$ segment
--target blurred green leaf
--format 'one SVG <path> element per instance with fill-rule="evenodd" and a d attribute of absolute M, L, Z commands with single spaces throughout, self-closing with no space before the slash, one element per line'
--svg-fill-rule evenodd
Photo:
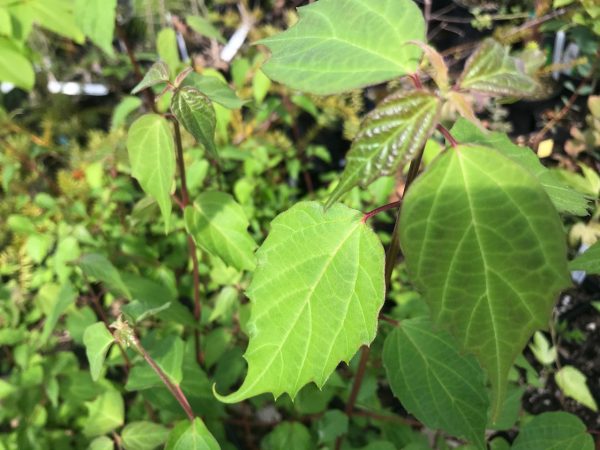
<path fill-rule="evenodd" d="M 106 325 L 102 322 L 97 322 L 86 329 L 83 338 L 83 342 L 85 346 L 87 358 L 90 366 L 90 372 L 93 380 L 98 381 L 108 350 L 114 341 L 112 334 L 107 330 Z"/>

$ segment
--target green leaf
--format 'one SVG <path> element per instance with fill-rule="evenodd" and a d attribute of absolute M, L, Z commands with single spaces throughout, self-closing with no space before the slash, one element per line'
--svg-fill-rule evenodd
<path fill-rule="evenodd" d="M 160 30 L 157 36 L 156 44 L 157 52 L 161 60 L 165 62 L 169 70 L 170 77 L 174 77 L 178 69 L 181 62 L 179 54 L 176 33 L 172 28 L 165 28 Z"/>
<path fill-rule="evenodd" d="M 544 365 L 551 365 L 555 361 L 557 356 L 557 352 L 555 347 L 551 347 L 549 342 L 544 335 L 544 334 L 537 330 L 534 335 L 533 342 L 528 346 L 534 355 L 538 362 Z"/>
<path fill-rule="evenodd" d="M 86 328 L 83 336 L 83 340 L 86 350 L 86 354 L 90 367 L 90 372 L 93 380 L 98 381 L 108 350 L 114 341 L 112 334 L 107 330 L 106 325 L 102 322 L 98 322 Z"/>
<path fill-rule="evenodd" d="M 447 328 L 465 350 L 473 353 L 486 371 L 492 386 L 492 417 L 497 417 L 505 394 L 508 373 L 516 357 L 523 349 L 534 331 L 546 326 L 558 293 L 569 284 L 566 262 L 566 249 L 561 221 L 543 188 L 530 173 L 494 149 L 477 146 L 460 145 L 437 158 L 407 192 L 403 205 L 400 225 L 402 246 L 411 278 L 429 305 L 435 325 Z"/>
<path fill-rule="evenodd" d="M 13 29 L 11 16 L 7 9 L 0 7 L 0 36 L 6 36 L 11 37 L 12 35 Z"/>
<path fill-rule="evenodd" d="M 95 438 L 90 444 L 87 450 L 114 450 L 114 444 L 112 440 L 106 436 L 102 436 Z"/>
<path fill-rule="evenodd" d="M 206 192 L 199 195 L 192 206 L 187 206 L 184 213 L 186 228 L 192 236 L 198 247 L 220 258 L 226 263 L 241 270 L 254 270 L 255 266 L 254 250 L 257 245 L 247 231 L 249 223 L 242 207 L 228 194 L 220 192 Z"/>
<path fill-rule="evenodd" d="M 523 62 L 509 55 L 509 49 L 493 39 L 489 38 L 484 41 L 468 60 L 458 82 L 461 88 L 479 92 L 494 96 L 509 97 L 514 96 L 518 97 L 533 94 L 537 86 L 536 81 L 525 73 Z"/>
<path fill-rule="evenodd" d="M 171 109 L 176 118 L 213 157 L 218 156 L 214 142 L 214 138 L 216 126 L 216 119 L 215 110 L 210 99 L 195 88 L 190 86 L 183 86 L 175 92 L 171 104 Z"/>
<path fill-rule="evenodd" d="M 266 436 L 261 443 L 261 448 L 264 450 L 311 450 L 315 448 L 309 431 L 302 423 L 296 422 L 284 422 L 276 426 L 273 431 Z"/>
<path fill-rule="evenodd" d="M 166 63 L 162 61 L 158 61 L 151 66 L 149 70 L 145 75 L 141 82 L 135 86 L 131 93 L 135 94 L 147 88 L 161 83 L 167 83 L 170 79 L 169 68 Z"/>
<path fill-rule="evenodd" d="M 594 450 L 594 442 L 592 438 L 586 431 L 586 427 L 579 418 L 571 414 L 564 412 L 548 412 L 540 415 L 536 416 L 522 428 L 511 448 L 513 450 Z"/>
<path fill-rule="evenodd" d="M 128 116 L 142 106 L 142 101 L 140 98 L 132 96 L 125 96 L 114 109 L 112 114 L 111 121 L 111 131 L 117 130 L 119 128 L 124 124 Z"/>
<path fill-rule="evenodd" d="M 462 143 L 480 144 L 494 148 L 527 170 L 537 178 L 559 212 L 580 216 L 587 216 L 589 199 L 584 195 L 572 189 L 560 179 L 558 175 L 544 167 L 537 156 L 531 149 L 513 144 L 506 134 L 497 132 L 487 134 L 465 119 L 459 119 L 453 127 L 451 133 L 455 139 Z"/>
<path fill-rule="evenodd" d="M 131 298 L 131 295 L 127 287 L 123 281 L 119 272 L 113 265 L 103 254 L 84 254 L 78 259 L 78 264 L 85 276 L 94 279 L 103 283 L 112 291 L 116 294 Z"/>
<path fill-rule="evenodd" d="M 333 443 L 338 437 L 347 433 L 349 422 L 348 416 L 343 412 L 339 410 L 331 410 L 324 413 L 317 423 L 317 430 L 319 441 L 319 443 Z"/>
<path fill-rule="evenodd" d="M 339 183 L 327 201 L 327 208 L 357 184 L 364 188 L 379 177 L 394 174 L 401 165 L 413 158 L 416 152 L 424 145 L 436 126 L 441 103 L 437 96 L 423 91 L 407 93 L 401 91 L 387 98 L 373 111 L 366 116 L 347 156 L 347 163 Z"/>
<path fill-rule="evenodd" d="M 125 426 L 121 434 L 122 442 L 125 450 L 152 450 L 165 443 L 169 434 L 169 430 L 164 426 L 150 422 L 144 421 L 140 421 L 138 422 L 131 422 Z"/>
<path fill-rule="evenodd" d="M 100 48 L 110 56 L 114 54 L 112 43 L 115 25 L 115 21 L 117 0 L 75 0 L 75 15 L 76 23 L 87 36 Z"/>
<path fill-rule="evenodd" d="M 61 288 L 57 298 L 53 305 L 51 310 L 46 319 L 40 340 L 42 345 L 46 344 L 60 317 L 69 306 L 73 304 L 76 298 L 77 293 L 71 284 L 68 280 Z"/>
<path fill-rule="evenodd" d="M 156 199 L 165 222 L 165 230 L 167 233 L 169 229 L 171 210 L 171 193 L 173 188 L 175 173 L 175 151 L 173 138 L 168 121 L 164 118 L 156 114 L 146 114 L 135 121 L 130 128 L 127 139 L 127 147 L 133 176 L 138 180 L 144 192 Z"/>
<path fill-rule="evenodd" d="M 578 270 L 585 271 L 590 274 L 600 274 L 600 241 L 598 241 L 584 252 L 569 263 L 569 269 L 573 271 Z"/>
<path fill-rule="evenodd" d="M 447 333 L 435 330 L 429 319 L 422 317 L 403 321 L 386 339 L 383 352 L 383 361 L 389 382 L 393 392 L 407 410 L 428 427 L 443 430 L 453 435 L 468 439 L 480 448 L 485 448 L 485 433 L 489 401 L 484 383 L 484 373 L 472 356 L 464 356 L 453 340 Z"/>
<path fill-rule="evenodd" d="M 224 43 L 226 42 L 222 35 L 217 28 L 215 28 L 209 20 L 201 16 L 186 16 L 186 22 L 190 28 L 200 35 L 213 39 L 215 39 L 220 43 Z"/>
<path fill-rule="evenodd" d="M 194 87 L 199 91 L 207 96 L 211 100 L 229 109 L 239 109 L 244 105 L 245 101 L 241 100 L 229 86 L 227 83 L 215 76 L 207 76 L 196 73 L 191 73 L 186 78 L 183 85 L 189 85 Z"/>
<path fill-rule="evenodd" d="M 200 418 L 195 418 L 193 424 L 187 421 L 179 424 L 171 431 L 166 445 L 165 450 L 220 450 L 219 444 L 206 427 Z"/>
<path fill-rule="evenodd" d="M 34 21 L 43 27 L 60 35 L 71 39 L 79 44 L 83 44 L 85 39 L 84 35 L 76 23 L 74 12 L 74 3 L 70 1 L 58 0 L 33 0 L 27 3 L 33 12 Z"/>
<path fill-rule="evenodd" d="M 25 90 L 32 90 L 35 79 L 35 74 L 31 63 L 18 49 L 12 42 L 5 38 L 0 37 L 0 61 L 3 61 L 0 65 L 0 81 L 9 82 Z"/>
<path fill-rule="evenodd" d="M 299 8 L 299 21 L 287 31 L 260 41 L 270 49 L 272 56 L 263 67 L 264 72 L 272 79 L 296 89 L 317 94 L 332 94 L 376 84 L 416 71 L 422 51 L 417 46 L 405 44 L 410 40 L 425 41 L 425 24 L 420 10 L 412 0 L 380 0 L 376 2 L 369 0 L 321 0 L 316 3 Z"/>
<path fill-rule="evenodd" d="M 108 390 L 91 402 L 86 402 L 86 406 L 88 410 L 88 415 L 84 423 L 83 434 L 88 437 L 93 437 L 105 434 L 123 425 L 124 421 L 124 404 L 123 399 L 120 393 L 114 390 Z"/>
<path fill-rule="evenodd" d="M 143 346 L 171 381 L 175 384 L 179 384 L 183 376 L 182 369 L 184 350 L 184 343 L 178 336 L 170 335 L 165 338 L 153 335 L 145 337 L 142 341 Z M 141 361 L 133 367 L 127 380 L 126 389 L 131 391 L 147 389 L 162 384 L 161 380 L 151 367 L 145 361 Z"/>
<path fill-rule="evenodd" d="M 367 345 L 375 338 L 378 313 L 384 302 L 384 252 L 379 239 L 361 219 L 361 213 L 337 203 L 327 211 L 317 202 L 300 202 L 273 220 L 270 234 L 257 252 L 258 264 L 247 293 L 252 305 L 250 318 L 247 327 L 250 332 L 250 342 L 244 358 L 248 361 L 248 374 L 238 391 L 227 396 L 216 395 L 222 402 L 233 403 L 266 392 L 272 392 L 276 398 L 286 391 L 293 399 L 302 387 L 311 381 L 321 388 L 340 361 L 349 361 L 361 345 Z"/>
<path fill-rule="evenodd" d="M 566 396 L 574 399 L 579 403 L 596 412 L 598 411 L 598 407 L 587 385 L 587 379 L 585 375 L 576 368 L 572 366 L 563 366 L 555 375 L 556 383 Z"/>

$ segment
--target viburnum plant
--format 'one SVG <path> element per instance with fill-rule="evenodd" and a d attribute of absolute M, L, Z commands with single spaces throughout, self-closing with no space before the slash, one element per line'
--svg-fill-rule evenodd
<path fill-rule="evenodd" d="M 369 347 L 381 327 L 392 327 L 381 353 L 390 387 L 407 411 L 429 428 L 440 429 L 469 443 L 476 449 L 486 449 L 486 428 L 497 421 L 505 401 L 509 371 L 535 331 L 546 328 L 559 293 L 570 284 L 565 234 L 559 215 L 586 215 L 588 199 L 565 185 L 554 173 L 546 169 L 529 149 L 514 145 L 505 134 L 485 132 L 470 104 L 473 94 L 509 99 L 533 95 L 537 88 L 534 69 L 493 39 L 485 40 L 468 60 L 458 80 L 451 80 L 444 58 L 425 42 L 425 21 L 413 0 L 321 0 L 299 9 L 299 22 L 287 31 L 261 41 L 272 53 L 262 69 L 269 78 L 300 91 L 320 95 L 341 93 L 407 76 L 413 88 L 403 87 L 380 102 L 364 119 L 346 157 L 344 170 L 327 199 L 299 202 L 273 219 L 266 241 L 256 250 L 243 209 L 230 194 L 209 189 L 196 198 L 189 198 L 181 127 L 189 132 L 218 166 L 219 156 L 214 140 L 216 121 L 212 98 L 191 80 L 188 69 L 172 80 L 166 63 L 155 63 L 134 93 L 160 83 L 172 97 L 169 114 L 149 113 L 139 118 L 129 129 L 127 143 L 132 175 L 160 207 L 166 233 L 170 233 L 173 201 L 179 206 L 184 218 L 194 277 L 199 277 L 196 247 L 253 276 L 246 293 L 251 303 L 246 354 L 248 373 L 236 392 L 228 393 L 213 391 L 223 403 L 237 403 L 264 393 L 294 397 L 310 382 L 322 388 L 341 362 L 349 362 L 357 352 L 361 354 L 346 412 L 351 414 L 369 356 Z M 108 331 L 102 322 L 88 328 L 84 338 L 93 376 L 97 378 L 107 351 L 115 340 L 122 347 L 132 346 L 152 367 L 192 421 L 173 430 L 166 448 L 221 448 L 186 401 L 186 395 L 172 376 L 145 351 L 136 335 L 134 318 L 156 312 L 137 303 Z M 577 417 L 564 413 L 546 413 L 535 417 L 520 430 L 512 449 L 573 448 L 591 450 L 594 443 Z M 397 321 L 384 315 L 386 294 L 401 249 L 411 283 L 423 294 L 430 316 Z M 407 165 L 408 169 L 403 198 L 365 213 L 347 207 L 340 201 L 355 186 L 365 187 L 382 176 L 395 175 Z M 370 217 L 390 209 L 399 210 L 387 252 L 369 223 Z M 117 286 L 128 298 L 128 288 L 100 261 L 81 261 L 87 274 Z M 426 141 L 438 131 L 448 146 L 419 174 Z M 448 103 L 463 116 L 449 131 L 440 123 L 441 109 Z M 197 360 L 202 363 L 199 330 L 195 328 Z M 201 298 L 195 291 L 195 318 L 200 320 Z M 345 445 L 340 436 L 335 447 Z"/>

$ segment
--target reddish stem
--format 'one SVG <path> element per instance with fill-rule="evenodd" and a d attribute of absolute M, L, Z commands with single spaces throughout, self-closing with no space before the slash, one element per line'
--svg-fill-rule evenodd
<path fill-rule="evenodd" d="M 401 206 L 402 202 L 403 201 L 397 201 L 379 207 L 371 211 L 364 214 L 362 219 L 362 223 L 366 223 L 366 221 L 377 214 L 378 214 L 385 211 L 396 208 Z"/>
<path fill-rule="evenodd" d="M 451 134 L 448 129 L 447 129 L 443 126 L 444 125 L 438 124 L 436 128 L 444 137 L 451 146 L 451 147 L 456 148 L 458 144 L 456 140 Z"/>

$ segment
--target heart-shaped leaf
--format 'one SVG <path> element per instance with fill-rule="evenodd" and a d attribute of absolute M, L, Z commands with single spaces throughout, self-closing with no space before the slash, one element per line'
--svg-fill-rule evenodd
<path fill-rule="evenodd" d="M 425 24 L 420 10 L 412 0 L 321 0 L 299 9 L 299 22 L 287 31 L 261 41 L 271 50 L 272 56 L 263 67 L 264 72 L 272 79 L 299 90 L 320 94 L 333 94 L 383 82 L 415 71 L 418 65 L 421 51 L 417 46 L 404 44 L 412 40 L 425 41 Z"/>
<path fill-rule="evenodd" d="M 366 116 L 347 156 L 346 166 L 339 182 L 327 202 L 327 208 L 336 201 L 345 193 L 357 185 L 365 187 L 381 176 L 391 175 L 404 163 L 410 160 L 419 149 L 423 147 L 436 126 L 441 103 L 438 97 L 422 90 L 408 93 L 400 92 L 387 98 L 374 110 Z"/>
<path fill-rule="evenodd" d="M 569 284 L 564 236 L 561 220 L 541 185 L 528 171 L 491 148 L 461 145 L 438 158 L 408 191 L 403 202 L 400 226 L 402 246 L 411 277 L 429 305 L 435 325 L 447 328 L 465 350 L 474 353 L 487 374 L 492 386 L 493 417 L 497 417 L 503 402 L 509 369 L 536 329 L 545 327 L 559 292 Z"/>
<path fill-rule="evenodd" d="M 257 253 L 258 265 L 247 293 L 252 303 L 251 316 L 247 325 L 250 335 L 249 345 L 245 355 L 248 365 L 248 374 L 238 391 L 227 396 L 216 395 L 222 402 L 233 403 L 266 392 L 272 392 L 276 398 L 286 392 L 293 398 L 302 387 L 312 381 L 321 387 L 340 362 L 349 360 L 361 346 L 369 344 L 375 338 L 378 313 L 384 301 L 384 252 L 379 239 L 361 219 L 363 214 L 338 203 L 327 211 L 317 202 L 301 202 L 277 217 L 272 223 L 271 232 Z"/>
<path fill-rule="evenodd" d="M 195 88 L 191 86 L 183 86 L 177 90 L 172 99 L 171 110 L 177 119 L 212 156 L 217 157 L 218 155 L 214 142 L 214 138 L 216 126 L 216 119 L 215 110 L 210 99 Z"/>

